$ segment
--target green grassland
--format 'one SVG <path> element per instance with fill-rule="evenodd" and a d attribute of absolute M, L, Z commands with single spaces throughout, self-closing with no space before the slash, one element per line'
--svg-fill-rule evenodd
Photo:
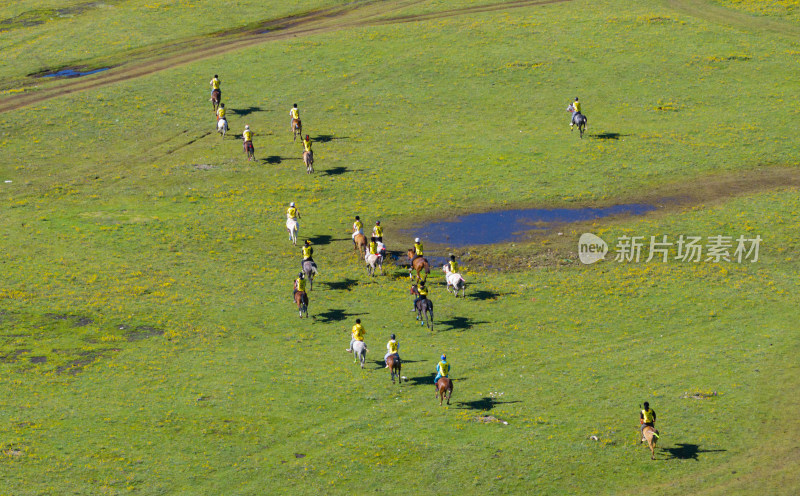
<path fill-rule="evenodd" d="M 473 6 L 478 2 L 389 4 L 382 21 L 358 24 L 270 42 L 0 114 L 0 272 L 0 494 L 342 494 L 350 492 L 548 494 L 796 494 L 798 377 L 796 317 L 800 242 L 797 183 L 758 185 L 757 171 L 793 171 L 798 163 L 796 88 L 798 39 L 693 17 L 663 3 L 606 1 L 535 5 L 398 22 L 390 19 Z M 403 250 L 411 242 L 401 229 L 439 216 L 513 206 L 611 204 L 715 182 L 726 173 L 754 179 L 751 190 L 672 207 L 641 219 L 618 219 L 564 228 L 564 236 L 544 236 L 520 243 L 457 251 L 466 264 L 467 299 L 447 295 L 440 270 L 431 273 L 437 325 L 431 334 L 413 320 L 406 270 L 390 265 L 384 277 L 368 278 L 346 232 L 353 216 L 383 221 L 389 250 Z M 758 263 L 600 263 L 585 267 L 574 260 L 577 237 L 587 230 L 612 240 L 621 235 L 760 235 L 763 239 Z M 247 24 L 228 15 L 222 25 L 197 23 L 212 2 L 171 2 L 168 9 L 121 1 L 125 19 L 151 26 L 150 14 L 175 21 L 176 29 L 125 35 L 135 47 Z M 299 320 L 289 295 L 300 257 L 283 230 L 285 206 L 292 200 L 302 209 L 300 239 L 312 237 L 321 273 L 310 296 L 310 319 Z M 96 9 L 69 20 L 5 31 L 6 41 L 38 36 L 51 65 L 75 63 L 78 44 L 57 55 L 47 47 L 59 41 L 58 23 L 78 40 L 92 15 L 109 21 L 106 36 L 114 37 L 116 9 Z M 639 404 L 646 399 L 657 409 L 662 437 L 657 462 L 635 440 Z M 288 110 L 296 101 L 314 145 L 317 172 L 307 177 L 289 129 Z M 207 80 L 220 73 L 232 131 L 224 140 L 214 132 Z M 441 407 L 433 400 L 432 375 L 439 354 L 448 353 L 455 383 L 452 406 Z M 407 382 L 394 386 L 379 362 L 389 333 L 398 334 Z M 355 317 L 364 320 L 370 352 L 364 372 L 344 352 Z M 565 106 L 578 94 L 590 121 L 585 140 L 569 132 Z M 245 161 L 237 136 L 247 123 L 255 130 L 256 163 Z M 2 61 L 18 76 L 37 64 L 18 51 Z M 1 11 L 6 18 L 49 5 L 22 1 Z M 325 5 L 276 6 L 276 17 Z M 119 57 L 119 48 L 104 42 L 93 57 Z M 447 246 L 431 246 L 432 254 L 447 254 Z M 509 423 L 480 422 L 484 414 Z"/>

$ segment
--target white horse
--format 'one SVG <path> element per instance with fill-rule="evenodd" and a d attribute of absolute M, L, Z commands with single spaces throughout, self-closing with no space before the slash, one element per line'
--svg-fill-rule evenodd
<path fill-rule="evenodd" d="M 382 267 L 383 257 L 378 254 L 373 254 L 367 253 L 365 256 L 365 260 L 367 264 L 367 271 L 370 276 L 374 276 L 375 272 L 376 266 L 381 269 L 382 276 L 384 272 Z"/>
<path fill-rule="evenodd" d="M 287 216 L 286 228 L 290 235 L 290 239 L 295 247 L 297 243 L 297 234 L 299 226 L 297 221 L 293 218 Z"/>
<path fill-rule="evenodd" d="M 460 289 L 462 292 L 462 297 L 465 296 L 465 281 L 462 276 L 458 273 L 451 272 L 449 264 L 445 264 L 442 268 L 446 275 L 447 287 L 448 292 L 451 292 L 451 287 L 453 293 L 457 298 L 458 292 Z"/>
<path fill-rule="evenodd" d="M 223 119 L 218 119 L 217 128 L 217 132 L 219 132 L 224 137 L 228 129 L 228 124 L 226 118 L 221 118 Z"/>
<path fill-rule="evenodd" d="M 353 344 L 354 363 L 356 361 L 360 361 L 360 365 L 363 370 L 365 364 L 366 358 L 366 344 L 362 341 L 355 341 Z"/>

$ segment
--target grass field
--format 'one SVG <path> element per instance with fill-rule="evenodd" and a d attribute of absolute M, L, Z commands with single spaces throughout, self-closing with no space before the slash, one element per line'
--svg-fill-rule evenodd
<path fill-rule="evenodd" d="M 251 14 L 248 2 L 221 3 L 234 14 L 209 22 L 210 2 L 111 2 L 64 19 L 24 27 L 17 16 L 55 7 L 36 0 L 0 7 L 0 17 L 17 23 L 0 34 L 6 83 L 0 124 L 0 233 L 0 494 L 341 494 L 356 491 L 410 494 L 797 494 L 798 428 L 797 303 L 800 238 L 796 86 L 800 48 L 792 15 L 754 15 L 736 2 L 705 3 L 577 1 L 553 3 L 403 2 L 353 4 L 331 16 L 245 38 L 254 23 L 344 4 L 335 1 L 276 5 L 263 15 Z M 452 214 L 510 207 L 608 205 L 633 199 L 667 204 L 644 218 L 585 223 L 518 243 L 456 250 L 466 267 L 467 299 L 447 295 L 440 270 L 431 273 L 437 322 L 431 334 L 413 320 L 406 270 L 389 265 L 386 275 L 370 279 L 352 250 L 348 230 L 354 215 L 384 224 L 390 251 L 410 247 L 400 229 Z M 762 236 L 758 263 L 578 263 L 575 245 L 582 232 L 594 232 L 610 242 L 622 235 Z M 321 273 L 310 296 L 310 319 L 299 320 L 289 295 L 301 256 L 283 231 L 285 206 L 292 200 L 302 212 L 300 239 L 312 238 Z M 87 79 L 69 95 L 53 96 L 76 81 L 51 81 L 36 89 L 26 75 L 47 68 L 90 64 L 115 60 L 120 66 Z M 657 410 L 662 437 L 655 462 L 635 440 L 639 405 L 645 399 Z M 289 129 L 288 110 L 296 101 L 314 145 L 317 172 L 307 177 Z M 221 54 L 167 64 L 168 48 L 223 30 Z M 207 80 L 220 73 L 231 130 L 225 140 L 214 132 Z M 441 408 L 433 398 L 434 366 L 446 351 L 455 383 L 452 405 Z M 392 385 L 380 359 L 391 332 L 397 333 L 408 383 Z M 370 352 L 364 372 L 344 353 L 355 318 L 364 320 Z M 577 94 L 590 120 L 584 140 L 568 130 L 567 105 Z M 253 127 L 257 162 L 245 161 L 238 136 L 246 123 Z M 449 247 L 427 245 L 432 255 L 447 255 Z M 90 27 L 105 20 L 102 37 Z"/>

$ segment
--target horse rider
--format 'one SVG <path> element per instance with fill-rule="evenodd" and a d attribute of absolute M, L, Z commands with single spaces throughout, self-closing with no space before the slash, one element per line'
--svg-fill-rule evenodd
<path fill-rule="evenodd" d="M 247 143 L 249 142 L 252 146 L 252 142 L 253 132 L 250 130 L 249 125 L 245 125 L 245 128 L 242 134 L 243 141 L 245 149 L 246 152 L 247 148 Z"/>
<path fill-rule="evenodd" d="M 313 154 L 311 141 L 309 135 L 306 135 L 302 142 L 304 149 L 304 151 L 309 153 L 313 160 Z"/>
<path fill-rule="evenodd" d="M 356 235 L 361 234 L 363 235 L 363 224 L 361 221 L 359 216 L 355 216 L 355 220 L 352 227 L 353 231 L 352 236 L 353 242 L 356 243 L 354 239 Z"/>
<path fill-rule="evenodd" d="M 296 119 L 299 120 L 299 110 L 297 104 L 295 103 L 290 111 L 291 120 L 290 121 L 290 129 L 291 127 L 291 122 Z"/>
<path fill-rule="evenodd" d="M 416 311 L 417 307 L 416 306 L 417 302 L 426 299 L 428 294 L 428 289 L 426 285 L 426 279 L 421 279 L 417 285 L 417 291 L 419 294 L 414 301 L 412 312 Z"/>
<path fill-rule="evenodd" d="M 299 211 L 300 210 L 296 207 L 294 202 L 291 202 L 288 208 L 286 213 L 287 219 L 289 219 L 294 220 L 296 223 L 300 217 Z"/>
<path fill-rule="evenodd" d="M 225 114 L 226 116 L 226 112 L 224 103 L 221 103 L 218 109 L 217 110 L 217 116 L 218 120 L 224 120 L 226 119 Z"/>
<path fill-rule="evenodd" d="M 311 262 L 314 267 L 316 267 L 316 264 L 313 260 L 312 255 L 313 257 L 313 248 L 311 244 L 310 240 L 306 239 L 301 249 L 302 251 L 302 255 L 301 268 L 303 268 L 304 263 L 307 261 Z"/>
<path fill-rule="evenodd" d="M 423 245 L 420 239 L 421 238 L 415 238 L 414 249 L 415 254 L 414 258 L 421 257 L 423 256 Z"/>
<path fill-rule="evenodd" d="M 571 119 L 571 125 L 570 123 L 571 129 L 574 125 L 574 116 L 581 113 L 581 105 L 577 96 L 574 101 L 571 105 L 574 112 Z"/>
<path fill-rule="evenodd" d="M 449 378 L 450 364 L 446 360 L 446 354 L 442 354 L 440 362 L 439 361 L 436 366 L 436 375 L 434 380 L 435 387 L 437 394 L 439 390 L 437 382 L 442 377 Z"/>
<path fill-rule="evenodd" d="M 382 239 L 383 229 L 381 225 L 379 219 L 375 224 L 372 231 L 372 235 L 376 240 L 382 242 Z"/>
<path fill-rule="evenodd" d="M 650 408 L 649 403 L 645 401 L 643 404 L 644 409 L 640 411 L 640 444 L 643 437 L 643 430 L 645 426 L 649 426 L 653 428 L 655 432 L 655 437 L 658 438 L 658 432 L 654 426 L 656 419 L 656 415 L 655 411 Z"/>
<path fill-rule="evenodd" d="M 390 339 L 387 343 L 387 352 L 385 355 L 384 359 L 386 363 L 385 369 L 389 367 L 387 360 L 390 355 L 394 355 L 399 362 L 400 359 L 398 351 L 398 345 L 395 334 L 391 334 Z"/>
<path fill-rule="evenodd" d="M 454 273 L 458 273 L 459 271 L 459 265 L 455 258 L 455 255 L 451 254 L 450 253 L 449 267 L 451 272 Z"/>
<path fill-rule="evenodd" d="M 370 239 L 369 246 L 369 254 L 372 255 L 379 255 L 379 252 L 377 246 L 377 242 L 375 237 L 371 237 Z"/>
<path fill-rule="evenodd" d="M 294 299 L 296 292 L 306 292 L 306 284 L 305 275 L 303 272 L 299 272 L 297 279 L 294 282 L 294 289 L 292 298 Z"/>
<path fill-rule="evenodd" d="M 362 325 L 360 319 L 356 319 L 356 324 L 352 327 L 351 332 L 351 336 L 350 347 L 345 351 L 349 352 L 353 352 L 353 345 L 355 341 L 359 341 L 364 342 L 364 338 L 366 331 Z"/>
<path fill-rule="evenodd" d="M 211 81 L 210 80 L 210 84 L 212 88 L 211 92 L 212 94 L 216 90 L 220 92 L 220 102 L 221 100 L 221 96 L 220 81 L 218 75 L 215 74 Z"/>

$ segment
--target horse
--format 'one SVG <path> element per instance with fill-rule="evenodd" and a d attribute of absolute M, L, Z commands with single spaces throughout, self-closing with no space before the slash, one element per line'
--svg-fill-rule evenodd
<path fill-rule="evenodd" d="M 442 402 L 446 393 L 447 405 L 450 405 L 450 399 L 453 389 L 453 381 L 447 377 L 440 377 L 436 384 L 437 391 L 435 397 L 440 400 L 440 406 L 442 406 Z"/>
<path fill-rule="evenodd" d="M 211 94 L 210 102 L 211 101 L 212 102 L 212 106 L 215 113 L 216 113 L 221 101 L 221 90 L 218 89 L 214 89 Z"/>
<path fill-rule="evenodd" d="M 318 272 L 317 267 L 315 262 L 309 260 L 303 261 L 302 267 L 305 277 L 309 284 L 309 291 L 313 291 L 313 280 Z"/>
<path fill-rule="evenodd" d="M 247 155 L 248 159 L 248 161 L 255 160 L 254 155 L 254 147 L 252 141 L 245 141 L 244 144 L 244 150 Z"/>
<path fill-rule="evenodd" d="M 313 157 L 313 153 L 309 151 L 304 151 L 303 156 L 303 161 L 306 167 L 308 175 L 314 172 L 313 165 L 314 161 Z"/>
<path fill-rule="evenodd" d="M 462 297 L 465 296 L 465 281 L 462 276 L 458 273 L 451 272 L 449 264 L 445 264 L 442 268 L 446 275 L 447 287 L 448 292 L 452 291 L 457 298 L 459 290 L 463 291 L 462 292 Z"/>
<path fill-rule="evenodd" d="M 395 375 L 399 381 L 398 382 L 402 383 L 401 374 L 401 362 L 397 354 L 392 354 L 387 357 L 386 362 L 390 370 L 392 383 L 396 382 L 395 381 Z"/>
<path fill-rule="evenodd" d="M 376 267 L 380 267 L 381 274 L 385 273 L 382 266 L 383 258 L 380 254 L 366 254 L 365 257 L 367 271 L 370 276 L 374 276 Z"/>
<path fill-rule="evenodd" d="M 651 460 L 655 460 L 655 456 L 654 452 L 659 436 L 654 428 L 646 424 L 642 430 L 643 441 L 646 441 L 651 452 Z"/>
<path fill-rule="evenodd" d="M 361 234 L 356 234 L 353 238 L 354 246 L 355 250 L 360 257 L 365 257 L 366 255 L 367 241 L 365 235 Z"/>
<path fill-rule="evenodd" d="M 286 228 L 290 235 L 290 239 L 295 247 L 297 243 L 298 223 L 294 218 L 287 217 Z"/>
<path fill-rule="evenodd" d="M 365 343 L 361 341 L 356 340 L 353 345 L 354 362 L 360 361 L 360 367 L 363 369 L 365 365 L 366 357 L 366 351 L 367 351 Z"/>
<path fill-rule="evenodd" d="M 428 326 L 431 331 L 433 330 L 433 322 L 434 318 L 433 313 L 433 304 L 431 300 L 426 297 L 415 302 L 415 309 L 417 314 L 416 318 L 420 321 L 420 324 Z M 416 283 L 411 288 L 411 293 L 417 297 L 420 297 Z"/>
<path fill-rule="evenodd" d="M 293 141 L 296 141 L 296 138 L 298 134 L 302 136 L 302 124 L 300 119 L 295 119 L 293 118 L 291 122 L 291 129 L 293 133 Z"/>
<path fill-rule="evenodd" d="M 218 119 L 217 126 L 217 132 L 219 132 L 224 137 L 228 129 L 228 124 L 226 119 L 224 118 L 220 118 L 222 119 Z"/>
<path fill-rule="evenodd" d="M 569 105 L 567 110 L 573 114 L 571 120 L 572 125 L 577 125 L 580 133 L 580 137 L 582 138 L 587 124 L 587 120 L 586 116 L 580 113 L 575 111 L 573 105 Z"/>
<path fill-rule="evenodd" d="M 426 276 L 430 273 L 430 266 L 428 262 L 424 257 L 420 257 L 414 258 L 415 253 L 415 249 L 409 249 L 407 253 L 408 257 L 411 262 L 411 266 L 410 271 L 416 270 L 417 276 L 417 283 L 421 280 L 420 273 L 424 268 Z"/>
<path fill-rule="evenodd" d="M 306 315 L 308 317 L 307 307 L 309 302 L 307 294 L 305 291 L 298 291 L 294 293 L 294 298 L 296 305 L 297 303 L 300 318 L 302 318 L 304 312 Z"/>

